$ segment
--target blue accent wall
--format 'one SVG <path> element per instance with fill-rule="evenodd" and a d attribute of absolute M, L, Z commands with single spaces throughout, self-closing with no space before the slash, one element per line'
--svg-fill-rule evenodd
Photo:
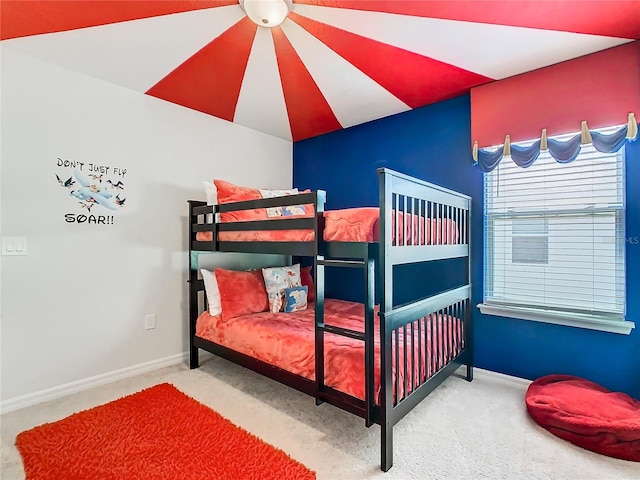
<path fill-rule="evenodd" d="M 640 399 L 640 189 L 636 186 L 640 173 L 640 140 L 627 145 L 627 319 L 635 322 L 637 326 L 630 335 L 624 335 L 481 314 L 475 306 L 482 302 L 482 240 L 483 236 L 482 173 L 471 165 L 470 108 L 469 95 L 457 98 L 340 131 L 294 143 L 294 185 L 301 188 L 322 189 L 327 191 L 327 209 L 377 205 L 377 167 L 387 167 L 472 196 L 472 273 L 475 364 L 481 368 L 529 379 L 553 373 L 577 375 L 597 382 L 612 390 L 623 391 Z M 355 300 L 362 291 L 360 277 L 353 273 L 327 271 L 327 294 Z M 404 282 L 408 297 L 412 288 L 422 285 L 434 276 L 415 271 L 407 271 Z M 438 264 L 445 278 L 456 277 L 460 264 Z"/>

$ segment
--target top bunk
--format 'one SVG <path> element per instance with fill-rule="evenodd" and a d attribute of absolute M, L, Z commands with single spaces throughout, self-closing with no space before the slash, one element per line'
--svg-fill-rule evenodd
<path fill-rule="evenodd" d="M 312 256 L 322 255 L 328 258 L 375 258 L 383 252 L 388 263 L 399 264 L 469 256 L 470 197 L 465 195 L 386 168 L 380 168 L 379 173 L 379 206 L 325 211 L 326 193 L 322 190 L 264 198 L 251 193 L 244 196 L 253 199 L 226 202 L 235 195 L 219 195 L 219 204 L 211 205 L 198 201 L 189 201 L 189 242 L 191 252 L 230 252 Z"/>

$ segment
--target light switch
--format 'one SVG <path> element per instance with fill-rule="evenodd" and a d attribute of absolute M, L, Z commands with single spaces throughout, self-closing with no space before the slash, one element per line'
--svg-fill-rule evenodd
<path fill-rule="evenodd" d="M 27 237 L 2 237 L 2 255 L 27 255 Z"/>

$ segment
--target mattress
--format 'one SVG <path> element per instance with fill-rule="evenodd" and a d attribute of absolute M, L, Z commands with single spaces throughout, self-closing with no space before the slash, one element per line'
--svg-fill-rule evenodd
<path fill-rule="evenodd" d="M 380 240 L 379 214 L 379 207 L 360 207 L 355 208 L 332 210 L 324 212 L 325 225 L 323 233 L 323 240 L 329 242 L 376 242 Z M 392 215 L 392 239 L 395 245 L 397 237 L 399 245 L 421 245 L 454 244 L 458 243 L 459 235 L 456 223 L 449 219 L 428 219 L 415 215 L 408 216 L 409 221 L 404 221 L 405 215 L 399 215 L 396 223 L 395 211 Z M 305 229 L 299 230 L 286 230 L 277 230 L 219 232 L 218 241 L 267 242 L 309 242 L 314 241 L 314 231 Z M 196 237 L 197 241 L 212 241 L 212 232 L 198 232 Z"/>
<path fill-rule="evenodd" d="M 305 310 L 291 313 L 274 313 L 264 312 L 246 315 L 224 320 L 219 316 L 211 316 L 206 310 L 197 319 L 195 335 L 311 380 L 315 380 L 314 339 L 314 312 L 312 305 Z M 408 393 L 456 356 L 463 348 L 462 322 L 458 318 L 442 315 L 432 315 L 420 320 L 420 330 L 416 320 L 413 331 L 413 351 L 415 359 L 422 358 L 422 363 L 415 361 L 415 370 L 407 383 Z M 347 337 L 326 333 L 325 338 L 325 384 L 338 390 L 363 400 L 365 388 L 364 361 L 364 342 Z M 325 323 L 358 331 L 363 331 L 364 304 L 332 299 L 325 299 Z M 378 316 L 375 315 L 375 393 L 378 400 L 380 391 L 379 378 L 380 358 Z M 399 336 L 399 358 L 404 359 L 405 340 L 401 332 Z M 399 370 L 400 380 L 400 396 L 404 395 L 404 367 Z M 407 333 L 407 354 L 411 353 L 411 333 Z M 394 393 L 395 394 L 395 354 L 393 359 Z M 418 329 L 423 335 L 423 342 L 418 341 Z M 439 335 L 431 335 L 437 330 Z M 440 340 L 436 346 L 436 338 Z"/>

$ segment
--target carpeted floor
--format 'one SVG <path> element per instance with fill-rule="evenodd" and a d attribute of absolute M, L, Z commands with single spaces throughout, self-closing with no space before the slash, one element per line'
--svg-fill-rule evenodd
<path fill-rule="evenodd" d="M 638 463 L 606 457 L 580 448 L 550 434 L 531 420 L 526 412 L 524 395 L 529 382 L 476 369 L 476 379 L 471 384 L 458 377 L 448 379 L 394 428 L 394 466 L 386 474 L 379 471 L 379 427 L 365 428 L 363 420 L 326 404 L 316 407 L 313 399 L 218 358 L 211 358 L 197 370 L 190 371 L 186 365 L 171 367 L 0 416 L 2 457 L 0 476 L 3 480 L 24 479 L 22 463 L 14 444 L 16 435 L 22 431 L 116 399 L 159 383 L 169 382 L 188 395 L 209 406 L 234 423 L 282 450 L 317 473 L 318 480 L 394 479 L 536 479 L 573 480 L 582 479 L 640 479 Z"/>

